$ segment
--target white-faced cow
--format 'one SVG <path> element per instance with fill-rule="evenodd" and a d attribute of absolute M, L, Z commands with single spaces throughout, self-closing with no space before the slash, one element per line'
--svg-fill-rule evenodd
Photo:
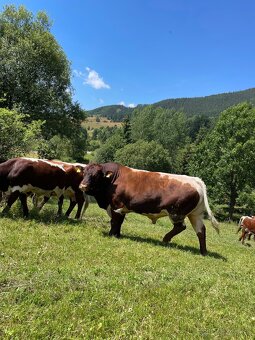
<path fill-rule="evenodd" d="M 66 196 L 67 197 L 75 197 L 77 203 L 84 202 L 84 196 L 82 192 L 79 188 L 79 185 L 83 177 L 81 168 L 76 166 L 71 165 L 65 167 L 60 164 L 54 164 L 46 160 L 26 158 L 14 158 L 0 164 L 0 190 L 8 194 L 7 205 L 3 212 L 8 211 L 19 196 L 22 206 L 24 216 L 28 216 L 27 197 L 27 193 L 33 193 L 39 196 L 43 196 L 48 198 L 53 195 L 59 198 Z M 77 211 L 81 210 L 82 206 Z"/>
<path fill-rule="evenodd" d="M 206 232 L 203 220 L 203 214 L 206 210 L 214 228 L 218 231 L 218 223 L 214 217 L 209 207 L 206 191 L 206 187 L 203 181 L 199 178 L 186 176 L 140 170 L 133 169 L 116 163 L 107 163 L 103 164 L 91 164 L 86 167 L 84 171 L 84 178 L 79 187 L 90 195 L 94 196 L 98 204 L 101 208 L 106 209 L 111 218 L 111 229 L 109 234 L 119 237 L 122 223 L 126 213 L 135 212 L 147 216 L 155 223 L 159 217 L 169 216 L 173 224 L 173 229 L 163 237 L 163 241 L 168 242 L 176 235 L 183 231 L 186 227 L 184 223 L 185 216 L 188 217 L 198 237 L 200 245 L 200 251 L 202 255 L 206 255 Z"/>
<path fill-rule="evenodd" d="M 242 230 L 241 237 L 240 235 L 239 241 L 243 240 L 242 241 L 242 244 L 244 244 L 244 242 L 247 236 L 249 240 L 251 236 L 254 235 L 254 241 L 255 239 L 255 216 L 242 216 L 239 221 L 237 232 L 237 233 L 241 230 Z"/>

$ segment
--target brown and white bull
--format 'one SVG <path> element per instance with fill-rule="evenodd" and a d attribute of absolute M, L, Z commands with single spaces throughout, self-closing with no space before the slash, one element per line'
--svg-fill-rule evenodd
<path fill-rule="evenodd" d="M 206 246 L 206 232 L 203 220 L 203 214 L 206 210 L 214 228 L 219 233 L 218 224 L 211 211 L 208 202 L 205 184 L 201 179 L 194 177 L 133 169 L 116 163 L 106 163 L 104 164 L 91 164 L 86 167 L 84 171 L 84 177 L 80 185 L 81 190 L 84 190 L 88 194 L 94 196 L 99 206 L 107 211 L 111 218 L 111 227 L 109 235 L 120 236 L 120 230 L 126 213 L 135 212 L 146 216 L 150 218 L 152 223 L 156 223 L 157 219 L 161 217 L 168 216 L 173 223 L 173 229 L 163 237 L 163 241 L 168 242 L 176 235 L 186 229 L 184 222 L 185 217 L 188 217 L 199 239 L 201 255 L 205 255 L 207 251 Z"/>
<path fill-rule="evenodd" d="M 77 203 L 78 207 L 77 212 L 75 216 L 76 219 L 80 219 L 86 210 L 89 204 L 87 195 L 82 192 L 77 185 L 77 183 L 80 183 L 83 178 L 83 171 L 86 165 L 81 163 L 73 163 L 65 162 L 57 160 L 46 160 L 42 160 L 48 162 L 52 164 L 59 165 L 66 171 L 69 171 L 70 167 L 74 166 L 77 169 L 72 179 L 72 190 L 68 188 L 64 190 L 63 195 L 58 198 L 58 210 L 57 215 L 60 216 L 62 215 L 62 210 L 64 198 L 69 198 L 70 202 L 69 207 L 64 215 L 68 218 Z M 34 205 L 40 210 L 42 209 L 45 203 L 47 203 L 50 198 L 49 196 L 45 196 L 39 201 L 39 195 L 33 195 L 33 201 Z"/>
<path fill-rule="evenodd" d="M 79 185 L 82 179 L 82 171 L 79 167 L 71 165 L 65 167 L 60 164 L 53 164 L 52 162 L 45 160 L 30 158 L 14 158 L 0 164 L 0 191 L 6 192 L 8 196 L 6 208 L 2 212 L 7 212 L 15 201 L 19 198 L 21 202 L 24 216 L 28 216 L 27 198 L 27 194 L 31 193 L 48 198 L 53 195 L 59 198 L 67 196 L 68 197 L 75 197 L 77 203 L 82 205 L 78 209 L 77 213 L 81 210 L 84 199 L 83 192 L 79 189 Z"/>
<path fill-rule="evenodd" d="M 254 241 L 255 239 L 255 216 L 242 216 L 239 221 L 237 232 L 237 233 L 241 230 L 242 232 L 240 237 L 239 240 L 240 242 L 242 239 L 242 243 L 243 245 L 247 236 L 249 240 L 251 236 L 254 235 Z"/>

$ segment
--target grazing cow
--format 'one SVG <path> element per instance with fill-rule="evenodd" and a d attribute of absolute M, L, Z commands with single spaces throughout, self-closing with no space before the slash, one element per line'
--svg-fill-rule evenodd
<path fill-rule="evenodd" d="M 245 240 L 247 236 L 250 241 L 251 234 L 252 235 L 254 235 L 254 241 L 255 239 L 255 216 L 242 216 L 239 221 L 237 232 L 237 233 L 241 230 L 242 230 L 241 237 L 240 235 L 239 241 L 243 240 L 242 241 L 242 244 L 244 244 L 244 240 Z"/>
<path fill-rule="evenodd" d="M 54 164 L 46 160 L 26 158 L 14 158 L 0 164 L 0 191 L 6 192 L 8 194 L 7 205 L 3 211 L 6 212 L 10 209 L 12 205 L 17 199 L 19 196 L 22 206 L 24 216 L 28 216 L 27 197 L 27 193 L 32 193 L 49 198 L 52 194 L 60 198 L 65 196 L 75 198 L 74 206 L 78 202 L 84 202 L 84 197 L 82 192 L 79 188 L 79 185 L 82 179 L 82 171 L 80 167 L 71 165 L 65 167 L 59 164 Z M 79 207 L 76 215 L 80 212 L 82 205 Z"/>
<path fill-rule="evenodd" d="M 206 255 L 206 231 L 203 222 L 203 212 L 207 212 L 214 228 L 219 232 L 218 224 L 211 211 L 208 203 L 205 184 L 201 179 L 182 175 L 177 175 L 133 169 L 116 163 L 107 163 L 103 164 L 91 164 L 86 167 L 84 171 L 84 177 L 79 187 L 88 194 L 94 196 L 99 206 L 107 211 L 111 218 L 111 229 L 109 235 L 120 236 L 120 229 L 126 213 L 135 212 L 147 216 L 155 223 L 159 217 L 169 216 L 173 223 L 173 229 L 163 237 L 163 241 L 168 242 L 176 235 L 183 231 L 186 227 L 184 223 L 185 216 L 188 217 L 198 237 L 200 245 L 200 251 L 202 255 Z"/>

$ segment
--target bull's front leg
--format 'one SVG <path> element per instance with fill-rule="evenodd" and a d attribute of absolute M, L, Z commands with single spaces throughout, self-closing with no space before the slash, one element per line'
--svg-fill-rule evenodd
<path fill-rule="evenodd" d="M 120 237 L 120 234 L 121 226 L 124 220 L 125 216 L 125 214 L 116 213 L 116 212 L 111 209 L 110 213 L 111 219 L 111 229 L 109 233 L 110 236 Z"/>
<path fill-rule="evenodd" d="M 58 199 L 58 208 L 57 215 L 58 217 L 62 216 L 62 212 L 64 197 L 62 194 Z"/>
<path fill-rule="evenodd" d="M 76 204 L 76 201 L 73 201 L 71 198 L 70 200 L 69 207 L 65 214 L 66 217 L 70 217 L 69 216 L 73 210 Z"/>

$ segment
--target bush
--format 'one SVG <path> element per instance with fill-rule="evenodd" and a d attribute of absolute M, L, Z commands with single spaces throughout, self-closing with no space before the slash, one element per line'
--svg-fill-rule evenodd
<path fill-rule="evenodd" d="M 168 153 L 162 146 L 154 141 L 149 142 L 142 140 L 140 140 L 135 143 L 126 145 L 126 146 L 116 152 L 115 157 L 115 161 L 128 166 L 140 169 L 143 169 L 151 171 L 161 171 L 170 172 L 170 165 Z"/>

